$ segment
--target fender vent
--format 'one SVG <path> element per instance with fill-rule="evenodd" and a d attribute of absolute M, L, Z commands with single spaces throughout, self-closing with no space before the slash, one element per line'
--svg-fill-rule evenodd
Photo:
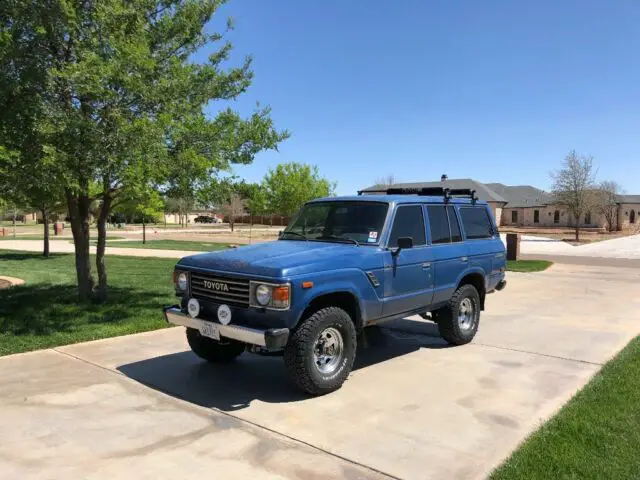
<path fill-rule="evenodd" d="M 367 271 L 366 274 L 369 280 L 373 286 L 377 288 L 378 286 L 379 288 L 380 284 L 377 278 L 373 272 Z"/>

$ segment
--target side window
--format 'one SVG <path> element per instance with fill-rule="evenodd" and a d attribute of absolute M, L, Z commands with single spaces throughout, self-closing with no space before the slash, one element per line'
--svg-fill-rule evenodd
<path fill-rule="evenodd" d="M 389 241 L 389 247 L 397 247 L 397 242 L 398 238 L 407 237 L 412 237 L 414 246 L 425 245 L 426 241 L 425 225 L 421 205 L 412 205 L 410 206 L 401 206 L 397 208 Z"/>
<path fill-rule="evenodd" d="M 462 241 L 462 238 L 458 220 L 456 215 L 455 208 L 451 206 L 448 206 L 447 209 L 451 235 L 451 242 L 458 242 Z"/>
<path fill-rule="evenodd" d="M 481 207 L 475 207 L 473 208 L 460 208 L 460 212 L 467 239 L 476 239 L 489 238 L 493 236 L 493 227 L 489 216 L 485 208 Z"/>
<path fill-rule="evenodd" d="M 444 206 L 440 205 L 432 205 L 427 207 L 429 217 L 429 221 L 432 244 L 436 244 L 449 243 L 451 240 L 449 226 L 449 222 L 447 216 L 447 212 Z"/>

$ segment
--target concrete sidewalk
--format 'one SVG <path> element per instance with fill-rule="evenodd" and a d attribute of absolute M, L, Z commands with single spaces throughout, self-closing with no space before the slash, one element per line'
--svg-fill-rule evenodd
<path fill-rule="evenodd" d="M 539 274 L 508 274 L 508 288 L 488 297 L 479 332 L 473 343 L 462 347 L 449 347 L 438 337 L 435 326 L 415 318 L 395 322 L 368 331 L 368 348 L 360 350 L 354 371 L 342 389 L 324 397 L 308 398 L 294 389 L 286 378 L 281 358 L 245 354 L 230 365 L 209 365 L 189 352 L 182 327 L 0 358 L 0 423 L 4 437 L 0 445 L 0 471 L 8 478 L 226 478 L 376 478 L 483 478 L 579 388 L 609 359 L 640 331 L 640 298 L 636 294 L 640 271 L 633 269 L 557 265 Z"/>
<path fill-rule="evenodd" d="M 198 251 L 150 249 L 118 247 L 106 246 L 106 255 L 116 255 L 140 257 L 174 258 L 179 259 L 186 256 L 205 252 Z M 43 240 L 2 240 L 0 243 L 0 250 L 12 250 L 36 252 L 42 252 L 43 244 Z M 67 240 L 50 240 L 50 253 L 74 253 L 74 244 Z M 90 253 L 95 254 L 96 250 L 96 246 L 90 246 Z"/>

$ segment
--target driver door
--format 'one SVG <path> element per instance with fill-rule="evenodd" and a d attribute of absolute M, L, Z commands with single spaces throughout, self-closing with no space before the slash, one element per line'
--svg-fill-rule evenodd
<path fill-rule="evenodd" d="M 414 247 L 400 250 L 395 256 L 389 249 L 384 254 L 384 284 L 385 288 L 382 313 L 383 317 L 409 312 L 430 305 L 433 295 L 432 250 L 426 241 L 426 232 L 424 214 L 422 205 L 399 205 L 396 209 L 390 234 L 387 245 L 391 248 L 397 247 L 397 238 L 412 237 Z"/>

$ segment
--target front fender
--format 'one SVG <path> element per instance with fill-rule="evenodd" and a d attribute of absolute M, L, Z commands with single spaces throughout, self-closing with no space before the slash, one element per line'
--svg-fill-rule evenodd
<path fill-rule="evenodd" d="M 295 318 L 296 324 L 300 321 L 304 312 L 315 299 L 328 294 L 345 292 L 351 294 L 356 300 L 362 319 L 365 323 L 369 318 L 379 318 L 382 308 L 381 296 L 383 295 L 382 286 L 377 287 L 380 291 L 376 291 L 363 270 L 351 269 L 346 269 L 318 272 L 308 275 L 292 278 L 293 297 L 295 306 Z M 313 288 L 302 289 L 303 282 L 313 282 Z"/>

